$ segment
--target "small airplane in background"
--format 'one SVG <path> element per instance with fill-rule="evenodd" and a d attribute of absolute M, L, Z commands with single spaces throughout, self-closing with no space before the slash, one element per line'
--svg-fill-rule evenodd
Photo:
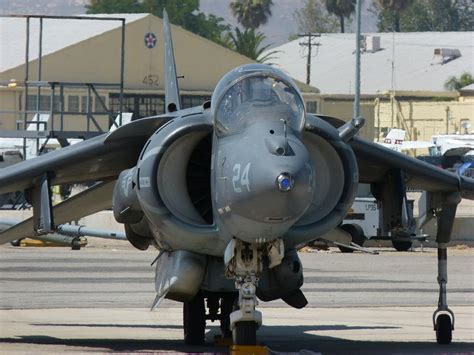
<path fill-rule="evenodd" d="M 427 149 L 432 148 L 436 146 L 433 142 L 419 141 L 405 141 L 406 134 L 405 130 L 393 128 L 389 132 L 385 138 L 383 142 L 378 143 L 390 149 L 400 152 L 405 150 L 418 149 Z"/>
<path fill-rule="evenodd" d="M 181 109 L 179 90 L 168 16 L 164 11 L 165 79 L 165 114 L 136 120 L 103 135 L 0 169 L 0 193 L 25 190 L 33 209 L 33 216 L 0 233 L 0 243 L 5 243 L 31 233 L 44 234 L 54 231 L 57 226 L 112 207 L 115 219 L 124 224 L 127 240 L 140 251 L 155 245 L 159 250 L 156 267 L 154 308 L 165 298 L 182 302 L 184 338 L 187 344 L 202 344 L 205 339 L 206 319 L 219 320 L 223 336 L 232 335 L 235 345 L 254 345 L 257 341 L 257 330 L 263 322 L 257 303 L 281 299 L 294 308 L 306 307 L 307 301 L 301 289 L 304 281 L 302 264 L 297 250 L 320 238 L 329 239 L 328 233 L 338 228 L 354 202 L 359 183 L 369 183 L 374 197 L 384 205 L 383 223 L 388 230 L 403 226 L 403 197 L 407 187 L 429 191 L 425 202 L 430 218 L 437 218 L 439 304 L 432 318 L 438 344 L 451 343 L 454 317 L 446 302 L 447 264 L 447 244 L 450 240 L 457 206 L 462 198 L 474 199 L 474 180 L 454 174 L 358 137 L 357 133 L 365 121 L 359 117 L 346 122 L 336 118 L 306 113 L 302 95 L 292 79 L 276 68 L 261 64 L 251 64 L 238 67 L 225 74 L 215 88 L 211 100 L 191 109 Z M 54 206 L 51 202 L 51 185 L 101 181 L 90 188 Z"/>

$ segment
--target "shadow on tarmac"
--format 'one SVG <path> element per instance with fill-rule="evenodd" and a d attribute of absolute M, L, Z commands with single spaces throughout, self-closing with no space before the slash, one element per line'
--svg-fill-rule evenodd
<path fill-rule="evenodd" d="M 369 331 L 375 329 L 396 329 L 398 327 L 329 325 L 324 326 L 261 326 L 258 337 L 260 345 L 266 346 L 273 351 L 294 353 L 303 350 L 309 350 L 326 354 L 466 354 L 474 352 L 474 344 L 462 342 L 444 346 L 436 344 L 435 340 L 431 342 L 372 341 L 365 340 L 357 341 L 328 336 L 309 334 L 310 331 L 341 330 L 362 330 Z M 88 348 L 87 351 L 111 352 L 166 351 L 201 353 L 228 353 L 227 348 L 214 346 L 212 341 L 216 335 L 220 334 L 218 327 L 212 326 L 206 334 L 206 344 L 202 346 L 186 346 L 182 340 L 150 339 L 110 339 L 100 338 L 86 339 L 72 338 L 66 339 L 47 336 L 24 336 L 17 338 L 0 338 L 0 343 L 32 345 L 52 345 L 61 346 L 63 351 L 75 351 L 74 347 Z M 180 326 L 170 325 L 161 325 L 85 324 L 46 324 L 36 323 L 37 326 L 93 327 L 97 328 L 114 327 L 125 328 L 180 329 Z M 41 347 L 36 347 L 37 351 L 41 352 Z M 367 331 L 362 335 L 367 338 Z"/>
<path fill-rule="evenodd" d="M 294 332 L 301 332 L 306 335 L 313 336 L 305 332 L 312 331 L 346 330 L 360 330 L 383 329 L 400 329 L 400 327 L 388 326 L 358 326 L 336 325 L 300 326 L 267 326 L 263 325 L 258 332 L 274 333 L 277 330 L 279 334 L 283 330 L 288 330 L 288 328 L 295 328 Z M 165 329 L 181 329 L 184 327 L 180 325 L 172 325 L 134 324 L 101 324 L 69 323 L 32 323 L 31 325 L 35 326 L 80 327 L 116 328 L 128 328 Z M 208 327 L 212 330 L 207 333 L 212 333 L 215 327 Z"/>

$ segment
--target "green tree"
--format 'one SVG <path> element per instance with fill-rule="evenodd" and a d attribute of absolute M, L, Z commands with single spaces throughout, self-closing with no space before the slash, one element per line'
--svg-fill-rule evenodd
<path fill-rule="evenodd" d="M 391 31 L 413 32 L 424 31 L 472 31 L 474 26 L 474 14 L 472 6 L 457 1 L 447 0 L 416 0 L 411 2 L 408 6 L 398 13 L 388 8 L 382 8 L 377 0 L 379 10 L 378 17 L 378 30 L 382 32 Z"/>
<path fill-rule="evenodd" d="M 454 76 L 450 76 L 446 81 L 444 84 L 444 88 L 451 91 L 458 90 L 464 87 L 474 83 L 474 78 L 472 74 L 467 72 L 463 72 L 459 77 Z"/>
<path fill-rule="evenodd" d="M 182 0 L 178 1 L 171 0 L 92 0 L 87 7 L 87 13 L 151 13 L 161 18 L 163 11 L 166 8 L 171 23 L 182 27 L 203 37 L 207 38 L 221 44 L 222 36 L 226 31 L 230 30 L 230 26 L 224 23 L 222 18 L 211 14 L 207 16 L 203 13 L 199 11 L 199 0 Z"/>
<path fill-rule="evenodd" d="M 384 19 L 385 26 L 390 28 L 383 29 L 386 31 L 391 31 L 400 32 L 400 19 L 401 13 L 405 11 L 413 2 L 413 0 L 376 0 L 381 10 L 382 16 Z M 380 25 L 379 26 L 379 30 L 381 30 Z"/>
<path fill-rule="evenodd" d="M 333 14 L 339 18 L 340 23 L 340 27 L 341 33 L 345 33 L 345 29 L 344 22 L 345 18 L 349 19 L 351 15 L 355 10 L 355 6 L 356 0 L 325 0 L 326 8 L 329 13 Z"/>
<path fill-rule="evenodd" d="M 229 38 L 233 49 L 239 53 L 252 59 L 262 63 L 267 61 L 273 58 L 272 56 L 278 51 L 273 51 L 263 55 L 263 52 L 267 50 L 271 45 L 271 44 L 266 45 L 262 47 L 262 43 L 266 38 L 264 34 L 260 32 L 256 32 L 255 29 L 247 29 L 242 32 L 237 26 L 234 31 L 236 33 L 229 32 Z"/>
<path fill-rule="evenodd" d="M 257 29 L 261 25 L 267 23 L 268 19 L 271 15 L 271 8 L 273 5 L 273 0 L 236 0 L 230 3 L 230 7 L 234 17 L 236 17 L 237 21 L 246 29 Z"/>
<path fill-rule="evenodd" d="M 306 0 L 302 8 L 295 11 L 293 15 L 297 22 L 299 31 L 305 33 L 324 33 L 337 32 L 338 25 L 336 19 L 328 14 L 321 4 L 321 0 Z"/>
<path fill-rule="evenodd" d="M 137 0 L 118 0 L 112 1 L 94 0 L 90 0 L 90 4 L 86 5 L 87 13 L 138 13 L 143 12 L 144 8 L 141 2 Z"/>

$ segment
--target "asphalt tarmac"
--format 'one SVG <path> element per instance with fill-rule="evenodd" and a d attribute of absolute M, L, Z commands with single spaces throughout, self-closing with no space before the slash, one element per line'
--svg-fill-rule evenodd
<path fill-rule="evenodd" d="M 218 334 L 217 323 L 209 324 L 205 347 L 191 348 L 183 345 L 181 324 L 182 311 L 180 303 L 166 301 L 154 312 L 148 310 L 154 298 L 154 268 L 149 265 L 157 255 L 156 251 L 141 252 L 126 247 L 114 246 L 85 248 L 79 251 L 72 251 L 66 248 L 16 248 L 3 245 L 0 249 L 0 353 L 103 352 L 227 352 L 227 348 L 214 345 L 213 338 Z M 436 345 L 430 317 L 437 304 L 436 251 L 428 248 L 425 253 L 415 252 L 400 253 L 385 249 L 378 256 L 359 253 L 342 254 L 335 250 L 301 254 L 305 272 L 305 283 L 303 290 L 310 304 L 304 310 L 295 310 L 280 302 L 261 303 L 259 307 L 263 312 L 264 325 L 258 332 L 259 342 L 273 351 L 292 352 L 307 351 L 326 354 L 370 353 L 375 354 L 419 354 L 474 353 L 474 249 L 449 249 L 448 301 L 457 318 L 451 346 Z"/>

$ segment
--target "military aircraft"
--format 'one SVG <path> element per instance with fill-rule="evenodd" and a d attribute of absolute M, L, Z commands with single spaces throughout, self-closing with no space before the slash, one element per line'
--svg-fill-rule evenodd
<path fill-rule="evenodd" d="M 156 306 L 165 298 L 183 302 L 184 337 L 187 344 L 201 344 L 205 340 L 205 319 L 220 320 L 223 334 L 233 336 L 234 344 L 247 345 L 255 344 L 262 317 L 257 308 L 258 301 L 283 300 L 292 307 L 303 308 L 308 302 L 300 289 L 303 284 L 303 267 L 297 253 L 298 249 L 319 238 L 330 238 L 329 233 L 337 229 L 353 202 L 359 182 L 371 184 L 372 194 L 385 205 L 383 220 L 389 230 L 402 226 L 403 192 L 407 186 L 430 191 L 424 202 L 432 217 L 437 217 L 439 303 L 433 319 L 438 343 L 451 343 L 454 315 L 446 303 L 447 249 L 458 203 L 464 198 L 474 199 L 474 180 L 450 173 L 358 137 L 357 133 L 363 124 L 363 119 L 355 118 L 348 122 L 330 117 L 307 114 L 301 94 L 291 78 L 271 66 L 256 64 L 240 66 L 224 75 L 214 90 L 211 101 L 194 108 L 181 110 L 169 21 L 164 12 L 166 114 L 136 120 L 108 133 L 0 170 L 0 193 L 24 190 L 34 210 L 33 216 L 0 234 L 0 242 L 4 243 L 28 234 L 33 230 L 39 234 L 55 231 L 55 226 L 112 207 L 116 221 L 124 224 L 127 238 L 136 248 L 143 250 L 154 244 L 160 251 L 156 261 Z M 96 185 L 52 207 L 50 185 L 98 181 Z"/>

